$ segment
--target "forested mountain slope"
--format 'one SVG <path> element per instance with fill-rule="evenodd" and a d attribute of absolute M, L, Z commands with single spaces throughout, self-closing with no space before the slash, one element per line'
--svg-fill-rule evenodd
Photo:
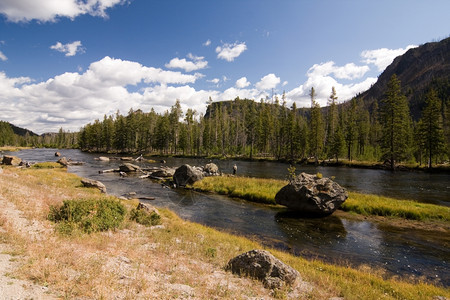
<path fill-rule="evenodd" d="M 390 64 L 379 77 L 376 83 L 367 91 L 363 93 L 357 98 L 363 98 L 367 107 L 371 107 L 375 100 L 379 101 L 383 98 L 387 88 L 387 84 L 394 73 L 401 82 L 403 94 L 407 97 L 412 117 L 415 120 L 419 119 L 424 105 L 424 100 L 423 96 L 431 86 L 438 92 L 439 97 L 444 103 L 449 104 L 450 90 L 450 37 L 439 42 L 431 42 L 409 50 L 404 54 L 395 58 L 391 65 Z"/>

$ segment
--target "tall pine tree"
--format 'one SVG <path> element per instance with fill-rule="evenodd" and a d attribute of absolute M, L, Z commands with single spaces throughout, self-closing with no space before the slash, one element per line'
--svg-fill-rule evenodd
<path fill-rule="evenodd" d="M 410 116 L 406 97 L 402 94 L 400 81 L 394 73 L 388 83 L 385 97 L 382 99 L 380 109 L 380 114 L 382 129 L 381 147 L 383 152 L 383 158 L 389 160 L 391 170 L 395 169 L 395 163 L 405 158 L 409 150 L 408 139 L 410 130 L 409 125 Z"/>

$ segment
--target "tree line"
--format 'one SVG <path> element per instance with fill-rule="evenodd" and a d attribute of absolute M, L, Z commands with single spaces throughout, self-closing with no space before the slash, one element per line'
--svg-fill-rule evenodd
<path fill-rule="evenodd" d="M 19 134 L 15 133 L 10 123 L 4 121 L 0 121 L 0 146 L 38 147 L 57 148 L 70 148 L 77 147 L 78 143 L 77 141 L 78 133 L 76 132 L 66 132 L 61 128 L 58 133 L 49 133 L 41 135 L 31 134 L 27 131 L 23 134 Z"/>
<path fill-rule="evenodd" d="M 432 88 L 425 96 L 425 104 L 420 121 L 413 121 L 410 114 L 406 96 L 402 94 L 400 80 L 394 75 L 389 82 L 384 98 L 368 107 L 362 99 L 356 97 L 343 104 L 337 104 L 338 96 L 334 86 L 330 94 L 327 107 L 321 108 L 317 101 L 314 88 L 310 90 L 311 109 L 297 109 L 295 102 L 291 107 L 287 107 L 285 94 L 271 101 L 256 101 L 237 98 L 233 101 L 217 102 L 207 101 L 207 113 L 203 116 L 191 108 L 183 113 L 179 100 L 166 112 L 159 114 L 152 110 L 146 113 L 140 110 L 130 110 L 125 117 L 118 112 L 113 116 L 104 116 L 103 120 L 98 120 L 83 127 L 78 136 L 79 147 L 84 151 L 142 153 L 154 153 L 167 155 L 210 156 L 231 157 L 268 158 L 295 161 L 312 159 L 316 161 L 330 159 L 338 160 L 344 158 L 349 160 L 384 161 L 393 168 L 399 162 L 436 163 L 449 159 L 449 115 L 446 105 L 447 101 L 440 100 L 436 91 Z"/>

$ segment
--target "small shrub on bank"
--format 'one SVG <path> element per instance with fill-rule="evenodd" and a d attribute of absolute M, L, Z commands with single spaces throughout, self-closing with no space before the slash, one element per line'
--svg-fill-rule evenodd
<path fill-rule="evenodd" d="M 137 209 L 132 209 L 130 212 L 130 220 L 134 221 L 140 224 L 147 226 L 152 226 L 161 224 L 161 219 L 160 215 L 154 212 L 150 212 L 150 213 L 143 210 Z"/>
<path fill-rule="evenodd" d="M 37 163 L 32 166 L 32 168 L 39 169 L 51 169 L 58 168 L 62 168 L 64 167 L 60 164 L 55 162 L 40 162 L 42 163 Z"/>
<path fill-rule="evenodd" d="M 126 213 L 126 209 L 119 201 L 111 199 L 97 200 L 99 199 L 84 199 L 82 200 L 66 200 L 61 207 L 51 207 L 48 219 L 54 222 L 58 223 L 57 228 L 58 231 L 63 234 L 70 234 L 77 230 L 87 233 L 102 231 L 105 231 L 119 227 L 123 221 Z"/>

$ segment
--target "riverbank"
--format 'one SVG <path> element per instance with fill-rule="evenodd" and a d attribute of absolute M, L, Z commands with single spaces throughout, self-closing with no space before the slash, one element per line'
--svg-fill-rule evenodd
<path fill-rule="evenodd" d="M 387 170 L 391 170 L 390 164 L 377 161 L 348 160 L 342 158 L 336 161 L 335 159 L 324 159 L 317 162 L 313 159 L 278 159 L 274 157 L 264 156 L 253 156 L 252 158 L 242 155 L 238 156 L 208 155 L 193 155 L 173 154 L 151 153 L 145 153 L 144 156 L 154 158 L 168 158 L 172 157 L 177 158 L 200 159 L 211 160 L 245 161 L 252 162 L 275 162 L 284 163 L 288 165 L 307 166 L 339 167 L 361 169 Z M 444 164 L 434 165 L 430 170 L 426 164 L 412 163 L 402 163 L 396 164 L 394 171 L 405 171 L 410 172 L 415 171 L 437 173 L 443 173 L 450 174 L 450 164 L 448 162 Z M 95 152 L 89 151 L 89 153 L 130 155 L 138 156 L 142 154 L 141 152 L 137 153 L 122 153 L 112 152 L 108 153 L 100 152 Z"/>
<path fill-rule="evenodd" d="M 417 202 L 416 201 L 395 199 L 376 195 L 369 195 L 353 192 L 349 192 L 349 197 L 340 208 L 341 212 L 345 212 L 349 215 L 358 215 L 364 218 L 371 218 L 375 220 L 383 220 L 394 225 L 400 223 L 403 228 L 409 221 L 414 228 L 420 227 L 424 229 L 435 228 L 446 231 L 450 230 L 450 208 L 442 206 Z M 218 193 L 226 196 L 241 198 L 245 200 L 272 205 L 276 205 L 275 198 L 276 193 L 289 182 L 281 180 L 228 176 L 222 176 L 220 177 L 208 177 L 193 184 L 192 188 L 198 191 Z"/>
<path fill-rule="evenodd" d="M 362 266 L 358 270 L 326 264 L 316 261 L 310 261 L 278 251 L 269 250 L 276 256 L 299 271 L 302 279 L 291 288 L 275 291 L 265 289 L 262 284 L 247 278 L 240 278 L 224 271 L 224 267 L 230 258 L 248 250 L 264 247 L 247 239 L 230 235 L 204 226 L 182 220 L 166 209 L 159 209 L 162 216 L 162 226 L 150 228 L 126 221 L 117 231 L 70 236 L 62 236 L 54 231 L 55 224 L 46 219 L 51 205 L 61 205 L 62 200 L 109 197 L 94 190 L 81 187 L 80 178 L 61 169 L 19 169 L 4 166 L 0 179 L 0 227 L 0 243 L 9 249 L 5 252 L 15 266 L 7 275 L 3 274 L 6 284 L 13 284 L 17 280 L 25 281 L 40 289 L 45 297 L 84 298 L 181 298 L 209 299 L 214 298 L 294 298 L 327 299 L 340 296 L 346 299 L 431 299 L 435 296 L 450 297 L 450 290 L 423 283 L 412 284 L 401 280 L 383 278 L 382 270 L 375 270 Z M 134 201 L 124 201 L 129 210 L 134 205 Z"/>

